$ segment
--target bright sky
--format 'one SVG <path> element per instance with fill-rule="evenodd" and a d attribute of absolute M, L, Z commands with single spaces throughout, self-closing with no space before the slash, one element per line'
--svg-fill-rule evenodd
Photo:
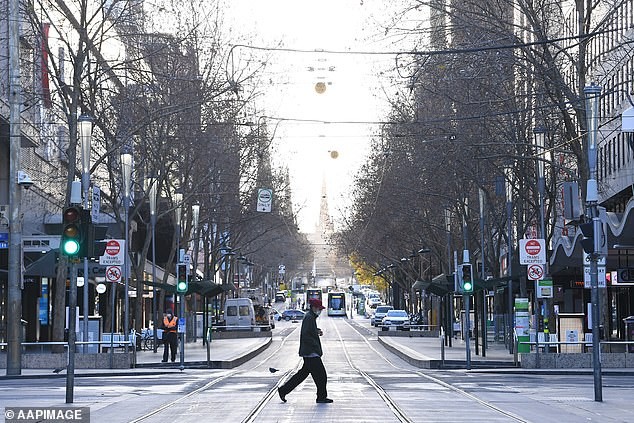
<path fill-rule="evenodd" d="M 269 55 L 269 61 L 264 74 L 265 94 L 257 99 L 257 106 L 267 116 L 289 119 L 279 123 L 274 137 L 275 166 L 289 166 L 294 200 L 301 230 L 305 232 L 313 232 L 318 220 L 322 185 L 326 181 L 331 215 L 338 222 L 348 205 L 354 176 L 367 156 L 370 138 L 378 129 L 377 125 L 336 123 L 330 124 L 301 122 L 301 120 L 368 122 L 384 120 L 387 107 L 384 91 L 387 78 L 379 79 L 378 72 L 394 68 L 394 56 L 342 54 L 329 54 L 318 50 L 355 51 L 394 51 L 394 47 L 371 42 L 381 33 L 372 16 L 384 17 L 387 2 L 376 0 L 322 0 L 315 2 L 296 0 L 227 0 L 223 13 L 225 30 L 230 27 L 232 40 L 260 47 L 278 47 L 316 51 L 310 53 L 288 52 L 262 52 L 262 56 Z M 241 48 L 233 50 L 236 58 L 250 56 L 255 52 Z M 315 90 L 315 84 L 320 81 L 326 83 L 326 91 L 319 95 Z M 277 121 L 268 119 L 268 127 L 271 134 Z M 331 158 L 331 151 L 338 151 L 337 159 Z"/>

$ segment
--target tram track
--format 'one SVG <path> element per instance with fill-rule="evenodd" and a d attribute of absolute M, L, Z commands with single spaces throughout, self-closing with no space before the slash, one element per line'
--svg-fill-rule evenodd
<path fill-rule="evenodd" d="M 219 376 L 197 388 L 175 399 L 164 404 L 141 416 L 129 421 L 129 423 L 136 423 L 145 421 L 167 409 L 207 390 L 212 387 L 221 383 L 238 375 L 252 371 L 260 367 L 281 350 L 290 336 L 295 332 L 296 328 L 286 335 L 274 350 L 267 353 L 266 357 L 261 360 L 256 364 L 248 368 L 232 370 L 223 375 Z M 286 379 L 293 369 L 284 372 L 278 381 L 267 393 L 264 397 L 252 410 L 243 421 L 248 422 L 256 421 L 253 419 L 264 409 L 266 405 L 274 396 L 281 381 Z M 300 360 L 294 369 L 299 368 Z"/>
<path fill-rule="evenodd" d="M 503 409 L 468 392 L 456 386 L 416 369 L 413 373 L 433 383 L 441 386 L 465 397 L 515 422 L 529 423 L 531 422 L 513 413 Z M 359 330 L 360 328 L 355 325 L 351 324 L 346 320 L 345 322 L 355 333 L 361 337 L 368 347 L 390 366 L 397 370 L 407 372 L 413 371 L 396 365 L 385 357 L 381 352 L 377 350 Z M 364 372 L 360 371 L 365 379 L 372 379 L 372 377 Z M 396 410 L 400 413 L 402 411 L 400 407 L 396 406 Z M 409 422 L 413 420 L 408 419 L 406 420 L 398 420 Z M 400 417 L 395 411 L 395 415 L 398 419 Z M 346 350 L 346 358 L 350 357 Z M 341 339 L 338 328 L 336 329 Z M 351 367 L 356 368 L 351 362 Z M 344 352 L 346 348 L 344 344 Z"/>

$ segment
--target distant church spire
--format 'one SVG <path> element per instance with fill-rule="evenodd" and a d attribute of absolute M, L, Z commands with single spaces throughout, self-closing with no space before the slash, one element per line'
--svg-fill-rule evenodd
<path fill-rule="evenodd" d="M 320 212 L 318 224 L 318 233 L 328 236 L 334 233 L 334 226 L 330 214 L 328 205 L 326 180 L 325 175 L 323 178 L 320 205 Z"/>

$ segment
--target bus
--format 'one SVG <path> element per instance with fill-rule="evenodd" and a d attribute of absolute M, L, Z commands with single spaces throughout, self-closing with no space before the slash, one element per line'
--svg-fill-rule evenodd
<path fill-rule="evenodd" d="M 328 316 L 346 316 L 346 300 L 344 292 L 329 292 L 328 297 L 327 312 Z"/>
<path fill-rule="evenodd" d="M 312 298 L 316 298 L 322 301 L 322 292 L 321 288 L 308 288 L 306 292 L 306 308 L 308 308 L 308 301 Z"/>

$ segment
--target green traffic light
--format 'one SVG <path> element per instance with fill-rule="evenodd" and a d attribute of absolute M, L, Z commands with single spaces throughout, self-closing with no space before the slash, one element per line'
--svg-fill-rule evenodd
<path fill-rule="evenodd" d="M 62 247 L 65 254 L 69 256 L 73 256 L 77 254 L 78 253 L 80 249 L 80 245 L 78 241 L 74 240 L 68 240 L 64 242 L 63 247 Z"/>
<path fill-rule="evenodd" d="M 468 292 L 472 291 L 473 287 L 473 286 L 471 282 L 464 282 L 463 286 L 464 290 L 464 291 Z"/>
<path fill-rule="evenodd" d="M 177 291 L 179 292 L 183 292 L 187 291 L 187 282 L 185 281 L 179 281 L 177 285 Z"/>

